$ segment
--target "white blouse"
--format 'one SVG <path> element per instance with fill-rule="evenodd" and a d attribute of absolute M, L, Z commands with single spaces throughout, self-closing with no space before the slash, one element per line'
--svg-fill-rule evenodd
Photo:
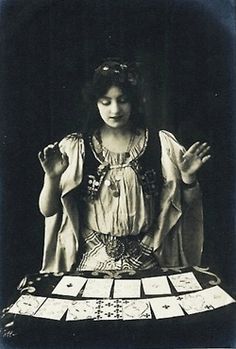
<path fill-rule="evenodd" d="M 111 165 L 102 184 L 99 191 L 99 195 L 97 199 L 91 202 L 87 201 L 84 204 L 85 206 L 83 210 L 84 214 L 83 220 L 84 224 L 87 229 L 106 234 L 110 233 L 115 236 L 137 235 L 141 232 L 145 232 L 149 229 L 153 222 L 155 214 L 155 204 L 153 196 L 145 194 L 136 173 L 130 164 L 133 160 L 137 159 L 144 153 L 147 146 L 148 136 L 148 129 L 135 137 L 135 141 L 130 150 L 128 160 L 123 153 L 114 153 L 103 147 L 102 152 L 105 162 Z M 98 154 L 101 150 L 101 145 L 95 136 L 92 137 L 93 150 L 95 157 L 99 159 Z"/>

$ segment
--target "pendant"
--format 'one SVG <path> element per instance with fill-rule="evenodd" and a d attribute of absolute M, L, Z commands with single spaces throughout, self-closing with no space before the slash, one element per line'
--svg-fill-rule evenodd
<path fill-rule="evenodd" d="M 111 180 L 107 179 L 104 181 L 104 185 L 112 191 L 113 198 L 114 197 L 118 197 L 120 196 L 120 192 L 118 187 L 118 183 L 112 182 Z"/>
<path fill-rule="evenodd" d="M 120 241 L 120 240 L 116 238 L 113 238 L 107 242 L 105 247 L 107 255 L 110 257 L 115 259 L 115 261 L 119 260 L 123 255 L 125 251 L 125 247 L 124 243 Z"/>

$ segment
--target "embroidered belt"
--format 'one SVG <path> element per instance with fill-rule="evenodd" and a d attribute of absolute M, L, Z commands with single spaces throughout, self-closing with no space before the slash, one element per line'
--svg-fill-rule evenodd
<path fill-rule="evenodd" d="M 112 258 L 116 261 L 120 259 L 123 255 L 128 255 L 132 257 L 136 257 L 141 254 L 141 250 L 140 241 L 137 236 L 126 236 L 120 237 L 114 236 L 110 234 L 104 234 L 98 233 L 99 238 L 101 242 L 105 245 L 105 249 L 108 256 Z"/>

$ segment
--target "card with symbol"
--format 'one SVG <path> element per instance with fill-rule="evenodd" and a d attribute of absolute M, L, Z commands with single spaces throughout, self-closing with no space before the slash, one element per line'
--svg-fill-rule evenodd
<path fill-rule="evenodd" d="M 187 272 L 185 273 L 177 274 L 168 276 L 168 277 L 176 290 L 176 291 L 180 293 L 183 292 L 197 291 L 202 289 L 202 287 L 201 286 L 192 272 Z"/>
<path fill-rule="evenodd" d="M 113 279 L 105 279 L 93 278 L 89 278 L 85 286 L 85 288 L 83 292 L 82 297 L 91 298 L 109 298 L 113 282 Z"/>
<path fill-rule="evenodd" d="M 200 291 L 193 293 L 178 296 L 177 299 L 182 308 L 189 314 L 192 314 L 212 310 L 235 302 L 235 300 L 230 296 L 221 288 L 219 286 L 216 286 Z"/>
<path fill-rule="evenodd" d="M 70 300 L 52 298 L 48 298 L 34 315 L 34 317 L 50 319 L 55 320 L 61 320 L 61 319 L 67 310 L 69 306 L 72 301 Z"/>
<path fill-rule="evenodd" d="M 152 295 L 171 294 L 171 292 L 167 277 L 165 276 L 155 276 L 157 277 L 152 277 L 142 278 L 142 283 L 145 295 Z"/>
<path fill-rule="evenodd" d="M 102 299 L 104 300 L 97 300 L 95 312 L 96 315 L 95 320 L 122 320 L 122 315 L 123 317 L 122 310 L 123 310 L 122 305 L 122 300 L 118 299 L 110 299 L 112 300 L 106 299 Z"/>
<path fill-rule="evenodd" d="M 94 319 L 95 317 L 95 312 L 96 300 L 76 300 L 71 302 L 68 307 L 68 313 L 67 311 L 66 321 L 72 321 L 90 319 Z"/>
<path fill-rule="evenodd" d="M 185 311 L 189 315 L 197 313 L 205 312 L 206 311 L 213 310 L 214 308 L 210 301 L 205 297 L 204 298 L 204 293 L 203 291 L 199 291 L 197 292 L 181 295 L 176 297 L 176 299 L 180 305 Z"/>
<path fill-rule="evenodd" d="M 21 295 L 20 297 L 13 305 L 9 310 L 8 312 L 11 313 L 31 316 L 35 314 L 35 313 L 43 303 L 45 301 L 46 297 L 35 296 L 31 295 Z"/>
<path fill-rule="evenodd" d="M 150 319 L 152 318 L 150 306 L 149 301 L 145 299 L 135 299 L 133 300 L 123 300 L 123 320 L 133 320 Z"/>
<path fill-rule="evenodd" d="M 168 297 L 162 297 L 149 299 L 150 304 L 156 318 L 157 319 L 169 318 L 174 317 L 184 316 L 184 313 L 174 296 L 170 296 Z"/>
<path fill-rule="evenodd" d="M 115 280 L 114 286 L 114 290 L 113 297 L 116 298 L 140 298 L 141 294 L 141 280 L 130 280 L 125 279 L 121 280 Z"/>
<path fill-rule="evenodd" d="M 86 278 L 78 276 L 63 276 L 52 292 L 52 294 L 55 294 L 68 296 L 72 296 L 76 297 L 86 282 L 87 280 Z"/>

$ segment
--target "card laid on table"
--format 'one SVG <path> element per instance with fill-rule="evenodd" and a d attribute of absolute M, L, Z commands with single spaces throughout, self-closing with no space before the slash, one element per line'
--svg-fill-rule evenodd
<path fill-rule="evenodd" d="M 171 294 L 171 292 L 169 284 L 166 276 L 154 276 L 156 277 L 152 277 L 142 278 L 142 283 L 144 291 L 146 295 L 156 295 L 167 294 Z"/>
<path fill-rule="evenodd" d="M 156 319 L 170 318 L 173 317 L 184 316 L 184 312 L 183 311 L 179 305 L 178 302 L 174 296 L 169 296 L 171 297 L 162 297 L 149 299 L 150 304 L 153 311 L 155 315 Z"/>
<path fill-rule="evenodd" d="M 21 295 L 20 297 L 13 305 L 9 310 L 8 312 L 16 314 L 33 316 L 36 311 L 37 311 L 44 301 L 45 301 L 46 297 L 35 296 L 31 295 Z"/>
<path fill-rule="evenodd" d="M 193 293 L 178 296 L 176 298 L 181 306 L 186 312 L 187 314 L 191 314 L 203 312 L 215 309 L 235 302 L 233 298 L 230 296 L 222 289 L 218 286 L 214 286 L 214 287 Z"/>
<path fill-rule="evenodd" d="M 95 312 L 96 300 L 78 300 L 70 302 L 72 303 L 68 305 L 68 313 L 67 311 L 66 321 L 72 321 L 90 319 L 94 319 L 95 317 Z"/>
<path fill-rule="evenodd" d="M 152 317 L 149 302 L 147 299 L 135 299 L 133 300 L 123 300 L 123 320 L 132 320 L 147 319 L 151 319 Z"/>
<path fill-rule="evenodd" d="M 122 310 L 123 310 L 122 305 L 122 300 L 118 299 L 114 299 L 108 300 L 109 299 L 104 299 L 102 300 L 97 300 L 96 304 L 96 308 L 95 310 L 96 316 L 95 320 L 122 320 L 123 315 Z"/>
<path fill-rule="evenodd" d="M 52 294 L 64 295 L 69 296 L 77 296 L 79 292 L 82 288 L 86 282 L 87 280 L 86 278 L 78 276 L 63 276 L 62 278 L 52 292 Z"/>
<path fill-rule="evenodd" d="M 226 292 L 219 286 L 215 286 L 202 291 L 203 292 L 204 292 L 205 297 L 207 297 L 209 301 L 210 301 L 214 308 L 218 308 L 232 303 L 235 303 L 235 300 Z"/>
<path fill-rule="evenodd" d="M 115 280 L 114 286 L 114 290 L 113 297 L 116 298 L 140 298 L 141 292 L 141 280 L 132 280 L 123 279 L 119 280 Z"/>
<path fill-rule="evenodd" d="M 70 300 L 59 299 L 53 298 L 48 298 L 34 315 L 34 317 L 44 318 L 48 319 L 57 320 L 61 320 L 61 319 L 67 310 L 69 306 L 72 301 Z"/>
<path fill-rule="evenodd" d="M 113 282 L 113 279 L 105 279 L 93 278 L 89 278 L 85 286 L 82 297 L 91 298 L 109 298 Z"/>
<path fill-rule="evenodd" d="M 201 286 L 192 272 L 188 272 L 184 273 L 178 274 L 168 276 L 168 277 L 176 290 L 178 291 L 176 292 L 187 292 L 201 290 L 202 288 Z"/>
<path fill-rule="evenodd" d="M 202 293 L 202 291 L 198 291 L 200 292 L 197 292 L 181 295 L 175 298 L 188 315 L 192 314 L 213 310 L 214 308 L 211 303 L 206 299 Z"/>

